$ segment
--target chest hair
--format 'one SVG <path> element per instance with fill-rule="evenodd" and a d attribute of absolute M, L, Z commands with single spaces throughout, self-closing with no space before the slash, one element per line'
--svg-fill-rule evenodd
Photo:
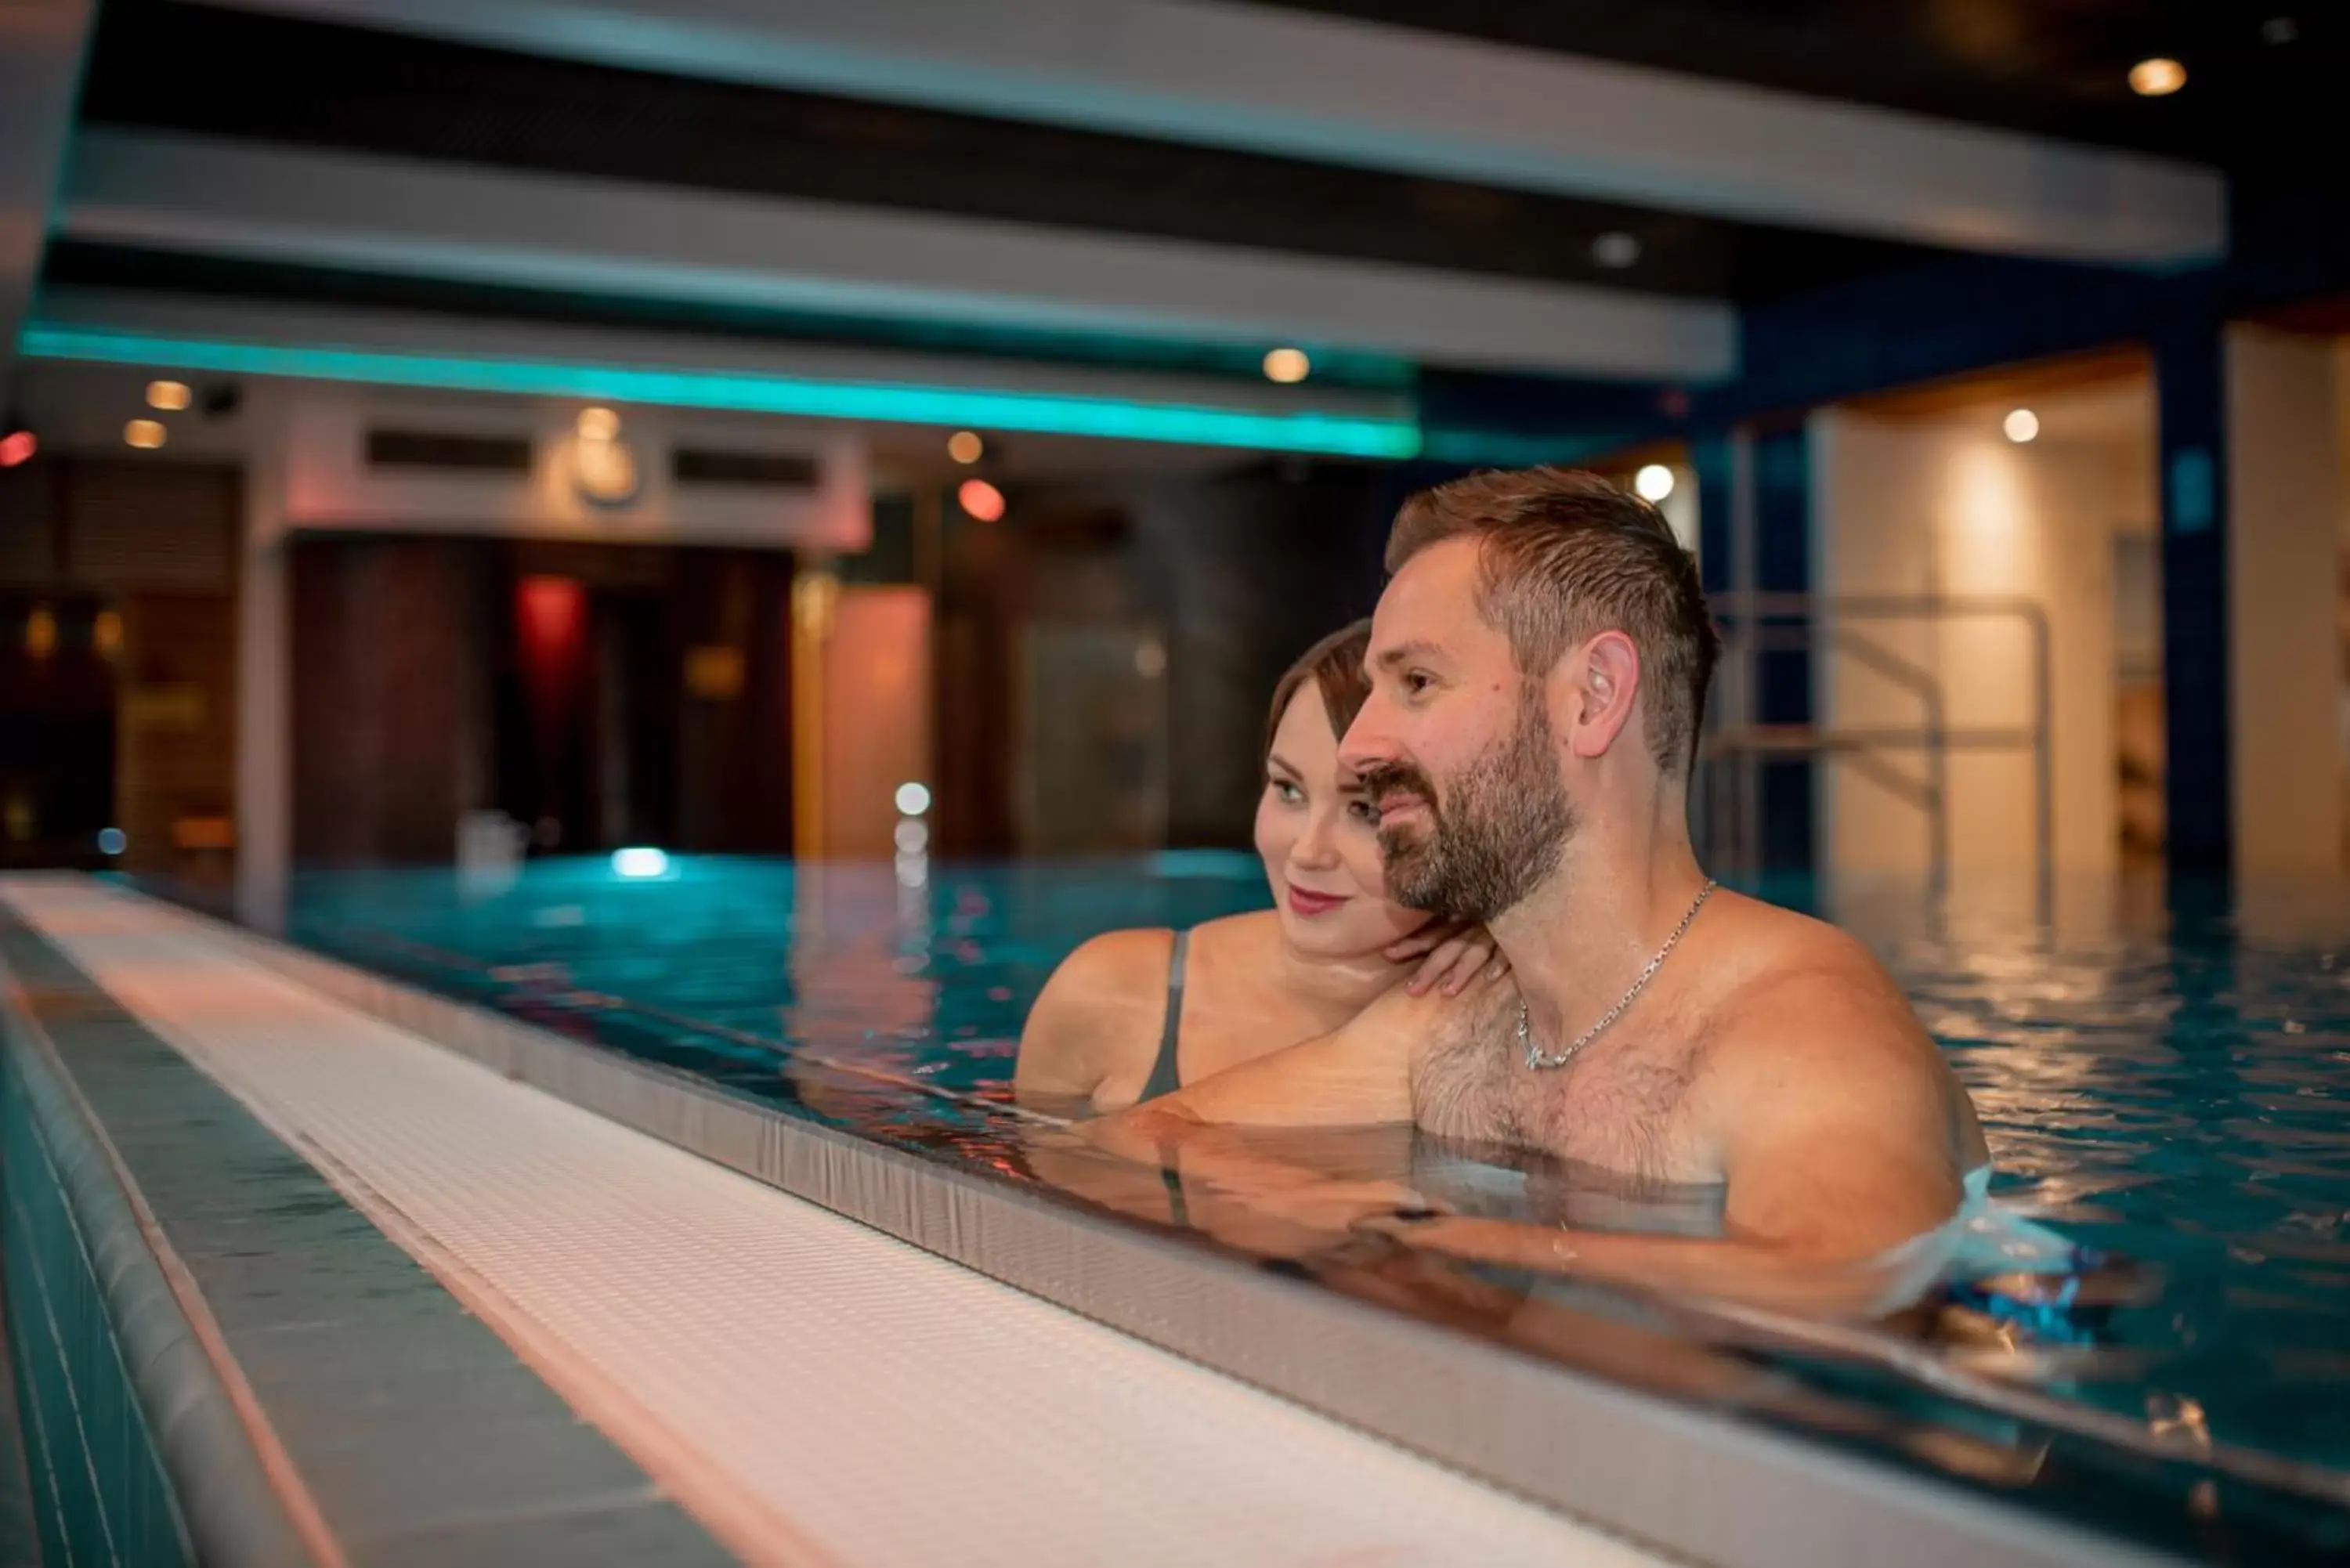
<path fill-rule="evenodd" d="M 1422 1128 L 1440 1137 L 1503 1142 L 1648 1179 L 1711 1180 L 1685 1120 L 1689 1087 L 1701 1053 L 1702 1039 L 1668 1015 L 1638 1030 L 1627 1019 L 1622 1033 L 1593 1044 L 1579 1059 L 1560 1069 L 1529 1070 L 1515 1038 L 1515 1012 L 1459 1038 L 1434 1043 L 1415 1064 L 1412 1086 L 1416 1120 Z"/>

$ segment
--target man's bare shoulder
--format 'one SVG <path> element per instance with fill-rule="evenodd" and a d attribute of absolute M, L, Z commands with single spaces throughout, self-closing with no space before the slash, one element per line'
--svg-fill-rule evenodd
<path fill-rule="evenodd" d="M 1707 1045 L 1692 1088 L 1701 1117 L 1721 1133 L 1767 1137 L 1772 1128 L 1908 1127 L 1963 1168 L 1987 1158 L 1968 1096 L 1894 980 L 1861 941 L 1829 924 L 1786 910 L 1742 899 L 1738 929 L 1721 932 L 1738 945 L 1737 972 L 1711 1001 Z"/>
<path fill-rule="evenodd" d="M 1942 1071 L 1938 1052 L 1896 982 L 1862 942 L 1831 924 L 1781 908 L 1741 898 L 1717 934 L 1718 945 L 1733 952 L 1723 986 L 1708 1000 L 1706 1069 L 1742 1077 L 1758 1071 L 1782 1072 L 1800 1066 L 1808 1076 L 1822 1068 L 1905 1073 Z"/>

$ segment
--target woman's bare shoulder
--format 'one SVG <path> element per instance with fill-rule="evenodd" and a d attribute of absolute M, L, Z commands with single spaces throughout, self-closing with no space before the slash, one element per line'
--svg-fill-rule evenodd
<path fill-rule="evenodd" d="M 1212 946 L 1219 954 L 1243 953 L 1253 957 L 1269 951 L 1281 939 L 1278 912 L 1267 908 L 1218 918 L 1191 928 L 1191 951 L 1196 955 L 1203 946 Z"/>
<path fill-rule="evenodd" d="M 1174 934 L 1163 927 L 1107 931 L 1087 940 L 1062 961 L 1037 998 L 1024 1026 L 1014 1081 L 1024 1093 L 1085 1096 L 1118 1071 L 1125 1057 L 1156 1041 Z"/>
<path fill-rule="evenodd" d="M 1147 981 L 1153 992 L 1162 991 L 1171 955 L 1174 933 L 1167 928 L 1138 928 L 1107 931 L 1093 937 L 1073 950 L 1055 970 L 1044 994 L 1063 992 L 1067 1002 L 1089 1002 L 1116 1005 L 1131 1000 L 1138 986 Z"/>

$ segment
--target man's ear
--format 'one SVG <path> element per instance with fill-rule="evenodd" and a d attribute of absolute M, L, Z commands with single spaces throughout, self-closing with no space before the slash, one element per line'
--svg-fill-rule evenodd
<path fill-rule="evenodd" d="M 1607 753 L 1629 722 L 1639 685 L 1641 672 L 1638 649 L 1625 632 L 1604 631 L 1568 654 L 1565 737 L 1571 754 L 1590 760 Z"/>

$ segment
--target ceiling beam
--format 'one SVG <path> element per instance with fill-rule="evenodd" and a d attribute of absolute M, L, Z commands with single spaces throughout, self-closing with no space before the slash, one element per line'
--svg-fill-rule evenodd
<path fill-rule="evenodd" d="M 94 8 L 93 0 L 9 0 L 0 5 L 0 395 L 6 390 L 16 334 L 37 277 Z"/>
<path fill-rule="evenodd" d="M 519 322 L 484 322 L 390 311 L 262 304 L 78 288 L 50 289 L 21 339 L 26 360 L 133 367 L 145 371 L 288 378 L 413 389 L 579 399 L 777 416 L 958 428 L 1388 460 L 1416 456 L 1422 440 L 1409 395 L 1104 369 L 984 361 L 889 349 L 851 348 Z"/>
<path fill-rule="evenodd" d="M 86 132 L 75 151 L 58 229 L 76 239 L 398 274 L 648 297 L 1118 334 L 1185 341 L 1365 350 L 1450 366 L 1628 379 L 1718 381 L 1736 370 L 1735 313 L 1722 304 L 985 220 L 276 147 L 218 139 L 100 129 Z"/>
<path fill-rule="evenodd" d="M 2020 255 L 2163 265 L 2213 259 L 2226 246 L 2225 180 L 2214 169 L 1872 107 L 1318 15 L 1205 0 L 224 0 L 236 7 L 376 27 L 596 63 L 905 103 L 1826 231 Z"/>

